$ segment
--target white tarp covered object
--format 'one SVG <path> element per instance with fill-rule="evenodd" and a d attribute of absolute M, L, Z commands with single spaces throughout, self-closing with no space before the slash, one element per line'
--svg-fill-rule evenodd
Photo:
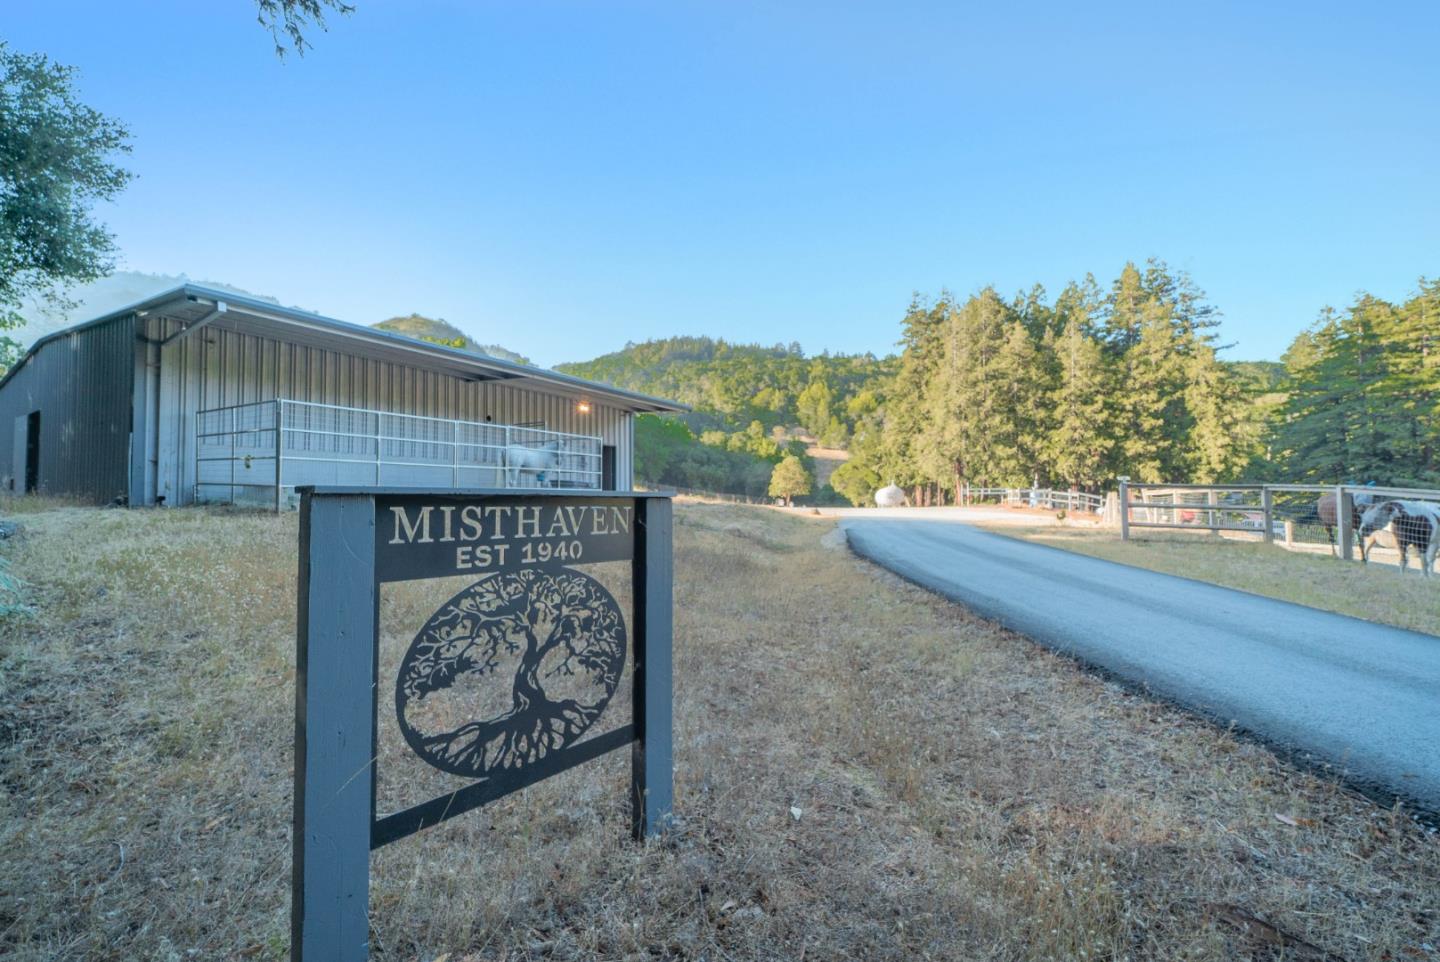
<path fill-rule="evenodd" d="M 877 505 L 881 507 L 898 507 L 905 505 L 906 497 L 904 491 L 898 486 L 893 483 L 878 490 L 874 496 Z"/>

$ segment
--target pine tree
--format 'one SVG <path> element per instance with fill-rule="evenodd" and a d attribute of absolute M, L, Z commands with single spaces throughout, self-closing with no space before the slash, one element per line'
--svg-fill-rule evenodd
<path fill-rule="evenodd" d="M 1212 347 L 1203 343 L 1194 347 L 1187 360 L 1185 404 L 1191 423 L 1186 443 L 1187 478 L 1198 484 L 1231 480 L 1244 468 L 1248 460 L 1248 452 L 1244 444 L 1238 442 L 1244 436 L 1240 433 L 1243 417 L 1241 392 L 1235 378 L 1218 360 Z"/>
<path fill-rule="evenodd" d="M 1028 290 L 1017 295 L 1012 306 L 1013 313 L 1026 328 L 1037 343 L 1043 338 L 1045 332 L 1053 326 L 1056 312 L 1046 303 L 1046 291 L 1043 285 L 1037 283 Z"/>
<path fill-rule="evenodd" d="M 1184 445 L 1193 424 L 1184 399 L 1184 358 L 1177 343 L 1169 309 L 1156 299 L 1147 299 L 1141 304 L 1136 342 L 1122 355 L 1121 380 L 1117 387 L 1117 455 L 1116 474 L 1126 474 L 1139 481 L 1157 482 L 1185 477 Z"/>
<path fill-rule="evenodd" d="M 1394 419 L 1396 435 L 1393 439 L 1397 478 L 1403 478 L 1404 483 L 1430 486 L 1440 479 L 1440 397 L 1440 282 L 1420 279 L 1418 293 L 1397 309 L 1378 320 L 1379 334 L 1385 346 L 1386 358 L 1385 373 L 1376 388 L 1394 401 L 1388 408 L 1388 416 Z"/>
<path fill-rule="evenodd" d="M 1331 308 L 1325 308 L 1311 330 L 1296 339 L 1286 357 L 1290 395 L 1282 410 L 1282 422 L 1278 432 L 1278 446 L 1288 474 L 1297 480 L 1335 481 L 1346 477 L 1347 417 L 1349 382 L 1340 348 L 1343 337 L 1338 316 Z"/>
<path fill-rule="evenodd" d="M 943 332 L 943 356 L 925 397 L 929 421 L 925 444 L 919 449 L 917 463 L 926 476 L 949 488 L 965 482 L 981 484 L 996 483 L 1003 466 L 996 453 L 1002 442 L 999 437 L 1009 404 L 1009 390 L 995 362 L 1014 314 L 993 288 L 986 288 L 949 313 Z"/>
<path fill-rule="evenodd" d="M 1110 421 L 1111 373 L 1099 341 L 1088 334 L 1089 318 L 1084 302 L 1078 294 L 1063 307 L 1064 327 L 1051 346 L 1058 375 L 1050 396 L 1053 423 L 1047 434 L 1047 455 L 1052 475 L 1067 484 L 1093 490 L 1100 485 L 1114 445 Z"/>
<path fill-rule="evenodd" d="M 1138 344 L 1146 305 L 1150 300 L 1141 275 L 1133 262 L 1127 262 L 1105 301 L 1101 317 L 1101 333 L 1108 350 L 1115 356 L 1122 356 Z"/>
<path fill-rule="evenodd" d="M 1048 474 L 1045 463 L 1045 418 L 1052 386 L 1048 379 L 1048 367 L 1025 321 L 1018 317 L 1006 324 L 994 358 L 994 380 L 1005 392 L 1005 402 L 991 423 L 992 447 L 992 476 L 1004 486 L 1029 486 L 1042 472 Z"/>
<path fill-rule="evenodd" d="M 1440 434 L 1440 360 L 1437 349 L 1440 292 L 1435 284 L 1421 279 L 1419 292 L 1399 307 L 1364 293 L 1343 313 L 1327 309 L 1313 328 L 1296 339 L 1286 357 L 1290 388 L 1276 433 L 1276 445 L 1288 475 L 1305 479 L 1371 481 L 1388 484 L 1426 486 L 1440 481 L 1436 455 Z"/>
<path fill-rule="evenodd" d="M 1213 340 L 1212 329 L 1218 325 L 1220 318 L 1217 310 L 1206 302 L 1205 295 L 1185 271 L 1172 271 L 1163 260 L 1152 258 L 1147 261 L 1141 284 L 1149 296 L 1167 306 L 1181 341 L 1188 344 L 1200 341 L 1208 343 Z"/>
<path fill-rule="evenodd" d="M 879 443 L 875 448 L 874 466 L 878 474 L 890 482 L 909 487 L 931 479 L 922 474 L 919 464 L 919 450 L 929 440 L 926 436 L 932 427 L 926 415 L 926 394 L 935 374 L 942 351 L 941 331 L 953 305 L 947 292 L 933 305 L 927 306 L 917 297 L 913 300 L 902 323 L 902 355 L 898 371 L 886 394 Z"/>
<path fill-rule="evenodd" d="M 1151 259 L 1143 274 L 1128 262 L 1106 300 L 1102 330 L 1108 354 L 1115 362 L 1117 399 L 1112 406 L 1114 435 L 1112 471 L 1147 481 L 1172 480 L 1200 472 L 1210 479 L 1235 473 L 1242 462 L 1242 438 L 1234 432 L 1239 420 L 1228 406 L 1237 402 L 1238 393 L 1220 370 L 1212 344 L 1216 313 L 1186 274 L 1172 272 L 1162 261 Z"/>

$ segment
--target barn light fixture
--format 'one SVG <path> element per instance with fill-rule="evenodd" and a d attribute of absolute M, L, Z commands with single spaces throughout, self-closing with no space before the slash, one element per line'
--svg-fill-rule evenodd
<path fill-rule="evenodd" d="M 580 414 L 588 414 L 591 410 L 591 405 L 589 401 L 581 400 L 576 403 L 576 411 Z"/>

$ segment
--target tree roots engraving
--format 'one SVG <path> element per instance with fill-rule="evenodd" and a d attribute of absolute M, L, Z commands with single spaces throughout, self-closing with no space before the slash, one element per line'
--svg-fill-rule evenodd
<path fill-rule="evenodd" d="M 496 574 L 470 585 L 438 610 L 416 636 L 399 669 L 396 694 L 397 719 L 408 745 L 431 765 L 460 776 L 481 777 L 530 764 L 575 742 L 601 715 L 617 687 L 624 663 L 627 640 L 623 617 L 612 595 L 595 578 L 569 568 Z M 499 684 L 513 663 L 514 671 L 508 707 L 490 717 L 457 724 L 452 716 L 456 702 L 463 704 L 463 693 Z"/>

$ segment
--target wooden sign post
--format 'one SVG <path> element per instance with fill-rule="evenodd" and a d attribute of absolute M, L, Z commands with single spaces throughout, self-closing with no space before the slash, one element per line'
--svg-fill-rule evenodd
<path fill-rule="evenodd" d="M 292 895 L 292 959 L 296 962 L 358 962 L 368 957 L 369 852 L 625 745 L 632 745 L 632 832 L 643 839 L 664 830 L 672 811 L 672 508 L 668 494 L 502 490 L 481 492 L 302 487 L 298 603 Z M 397 723 L 409 746 L 431 766 L 470 779 L 464 787 L 384 817 L 375 816 L 380 684 L 396 685 Z M 489 671 L 501 649 L 515 654 L 513 710 L 448 732 L 421 731 L 406 707 L 444 690 L 456 676 L 483 663 Z M 393 682 L 379 676 L 378 612 L 381 583 L 459 576 L 477 579 L 438 610 L 418 635 Z M 632 573 L 633 722 L 593 735 L 622 672 L 628 640 L 623 616 L 606 588 L 577 565 L 629 560 Z M 586 697 L 549 698 L 537 669 L 542 658 L 570 658 Z"/>

